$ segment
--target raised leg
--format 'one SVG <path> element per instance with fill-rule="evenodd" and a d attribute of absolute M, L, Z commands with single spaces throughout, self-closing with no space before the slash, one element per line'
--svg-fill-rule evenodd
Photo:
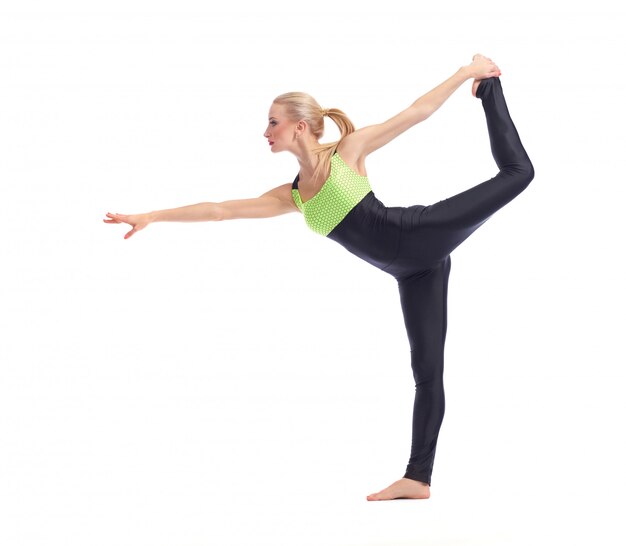
<path fill-rule="evenodd" d="M 419 227 L 422 233 L 436 248 L 433 253 L 442 258 L 451 252 L 493 214 L 521 193 L 529 184 L 534 176 L 534 169 L 523 146 L 509 113 L 499 78 L 490 78 L 480 82 L 476 94 L 481 100 L 486 119 L 492 153 L 499 170 L 495 177 L 455 196 L 426 207 L 420 216 Z"/>

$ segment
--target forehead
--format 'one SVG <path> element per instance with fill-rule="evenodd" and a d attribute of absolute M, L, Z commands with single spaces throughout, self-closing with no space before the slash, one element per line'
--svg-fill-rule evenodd
<path fill-rule="evenodd" d="M 282 118 L 286 117 L 285 112 L 285 106 L 281 104 L 272 103 L 272 104 L 269 111 L 268 117 L 271 118 L 273 117 L 279 119 L 277 118 Z"/>

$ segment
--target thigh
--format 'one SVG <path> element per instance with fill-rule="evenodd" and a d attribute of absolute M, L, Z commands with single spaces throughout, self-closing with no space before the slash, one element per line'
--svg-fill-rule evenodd
<path fill-rule="evenodd" d="M 411 268 L 415 271 L 420 271 L 431 264 L 443 261 L 494 213 L 513 199 L 521 190 L 519 186 L 511 181 L 506 173 L 499 173 L 497 176 L 459 194 L 431 205 L 421 208 L 419 215 L 405 214 L 403 218 L 402 233 L 394 266 L 406 271 Z"/>
<path fill-rule="evenodd" d="M 443 370 L 443 354 L 447 325 L 447 289 L 451 263 L 448 257 L 436 265 L 421 272 L 398 280 L 403 314 L 412 355 L 412 364 L 416 382 L 429 381 L 442 374 Z"/>
<path fill-rule="evenodd" d="M 420 218 L 420 227 L 425 228 L 431 227 L 457 231 L 468 235 L 476 229 L 497 211 L 516 197 L 525 187 L 516 177 L 507 172 L 500 172 L 496 176 L 469 189 L 459 194 L 426 207 Z"/>

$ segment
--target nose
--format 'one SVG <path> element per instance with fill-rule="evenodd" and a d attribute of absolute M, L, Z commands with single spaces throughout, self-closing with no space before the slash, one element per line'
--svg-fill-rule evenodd
<path fill-rule="evenodd" d="M 262 135 L 266 138 L 269 138 L 270 134 L 269 133 L 269 127 L 264 133 L 264 135 Z"/>

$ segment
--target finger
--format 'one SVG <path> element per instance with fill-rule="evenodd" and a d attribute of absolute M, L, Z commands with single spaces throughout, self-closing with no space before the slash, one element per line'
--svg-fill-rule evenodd
<path fill-rule="evenodd" d="M 136 230 L 134 227 L 132 230 L 125 234 L 124 239 L 127 239 L 131 237 L 136 231 Z"/>
<path fill-rule="evenodd" d="M 112 219 L 104 219 L 103 222 L 113 224 L 119 224 L 120 222 L 118 220 Z"/>

